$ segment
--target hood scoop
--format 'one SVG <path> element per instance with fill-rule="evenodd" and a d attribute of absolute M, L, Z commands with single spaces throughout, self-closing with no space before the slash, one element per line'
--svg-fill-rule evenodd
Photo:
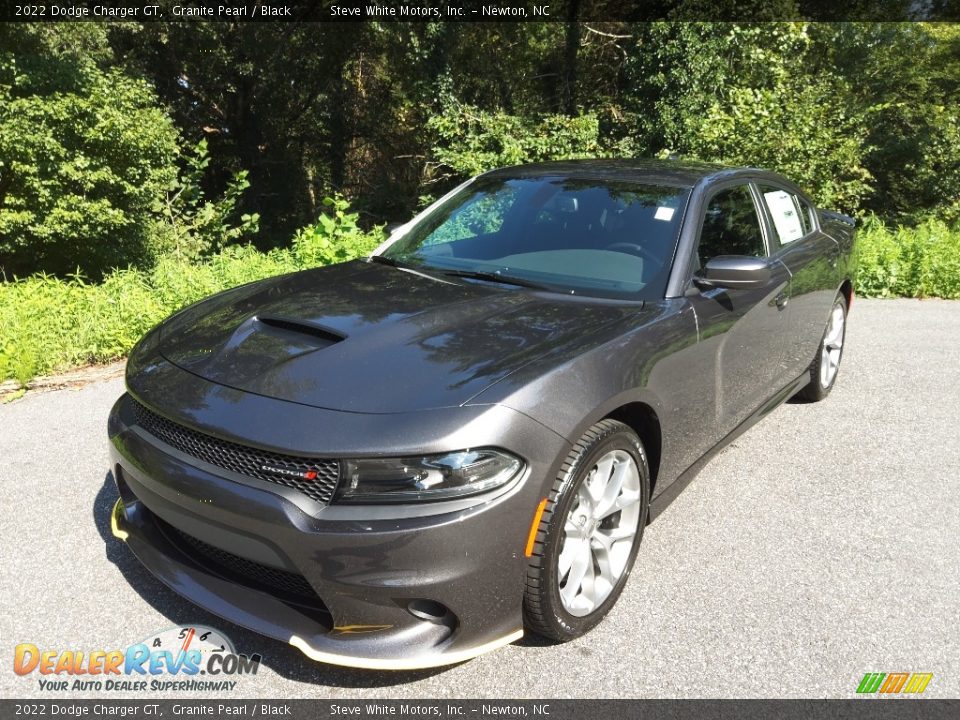
<path fill-rule="evenodd" d="M 346 336 L 318 324 L 306 321 L 271 315 L 267 316 L 260 315 L 255 318 L 255 322 L 261 327 L 257 328 L 278 335 L 285 335 L 293 341 L 296 336 L 302 342 L 306 340 L 319 348 L 329 346 L 346 339 Z"/>
<path fill-rule="evenodd" d="M 218 326 L 206 327 L 202 320 L 193 327 L 194 342 L 174 355 L 176 364 L 204 377 L 216 376 L 242 387 L 259 377 L 297 358 L 320 351 L 340 343 L 346 336 L 313 322 L 272 315 L 251 315 L 244 320 L 225 336 Z"/>

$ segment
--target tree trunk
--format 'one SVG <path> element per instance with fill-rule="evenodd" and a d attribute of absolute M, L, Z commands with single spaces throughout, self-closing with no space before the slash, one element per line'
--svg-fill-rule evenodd
<path fill-rule="evenodd" d="M 569 116 L 574 116 L 577 112 L 577 95 L 576 91 L 577 73 L 577 63 L 580 40 L 580 27 L 577 19 L 579 14 L 580 0 L 571 0 L 568 6 L 568 13 L 566 29 L 562 95 L 562 111 Z"/>

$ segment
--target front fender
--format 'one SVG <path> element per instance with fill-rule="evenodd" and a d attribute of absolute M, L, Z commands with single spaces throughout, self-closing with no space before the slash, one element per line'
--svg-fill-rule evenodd
<path fill-rule="evenodd" d="M 676 467 L 686 456 L 675 447 L 688 432 L 697 432 L 700 426 L 683 429 L 698 412 L 697 397 L 688 397 L 689 373 L 698 371 L 700 365 L 696 320 L 693 311 L 683 298 L 665 301 L 640 324 L 603 344 L 553 367 L 545 368 L 542 363 L 534 363 L 487 389 L 470 402 L 495 403 L 521 412 L 548 427 L 572 444 L 592 425 L 627 405 L 641 403 L 651 408 L 659 420 L 663 442 L 660 461 L 662 479 L 685 469 Z"/>

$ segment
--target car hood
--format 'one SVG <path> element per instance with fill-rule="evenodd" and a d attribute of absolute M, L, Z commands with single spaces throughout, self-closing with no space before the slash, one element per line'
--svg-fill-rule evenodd
<path fill-rule="evenodd" d="M 191 306 L 166 321 L 159 330 L 158 350 L 168 361 L 206 380 L 252 393 L 328 409 L 373 413 L 403 412 L 461 405 L 519 368 L 550 353 L 565 357 L 609 339 L 613 325 L 638 312 L 637 304 L 624 305 L 522 291 L 466 281 L 449 282 L 407 270 L 358 261 L 267 279 L 223 293 Z"/>

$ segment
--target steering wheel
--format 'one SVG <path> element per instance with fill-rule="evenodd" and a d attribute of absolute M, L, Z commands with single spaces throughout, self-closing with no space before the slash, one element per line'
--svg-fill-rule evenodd
<path fill-rule="evenodd" d="M 605 250 L 625 252 L 642 257 L 651 261 L 659 268 L 663 266 L 663 260 L 656 255 L 651 251 L 638 244 L 627 242 L 618 242 L 605 247 Z"/>

